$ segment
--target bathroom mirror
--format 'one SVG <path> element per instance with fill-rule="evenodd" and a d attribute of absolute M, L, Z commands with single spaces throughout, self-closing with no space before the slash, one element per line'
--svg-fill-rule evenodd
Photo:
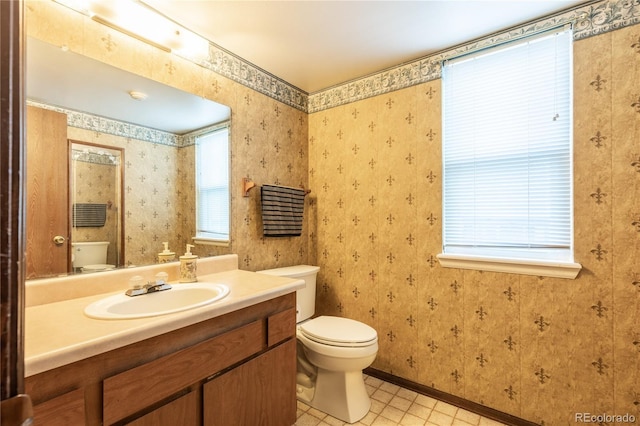
<path fill-rule="evenodd" d="M 81 143 L 86 147 L 99 147 L 105 152 L 120 152 L 124 159 L 120 166 L 122 171 L 121 195 L 124 205 L 120 207 L 121 220 L 112 246 L 105 264 L 113 264 L 125 267 L 148 265 L 156 262 L 165 240 L 178 255 L 195 234 L 195 191 L 194 187 L 195 135 L 207 128 L 230 120 L 231 112 L 229 107 L 165 85 L 30 37 L 26 42 L 27 148 L 27 183 L 44 165 L 42 160 L 30 161 L 30 144 L 34 144 L 29 127 L 36 115 L 32 110 L 45 110 L 62 114 L 67 120 L 65 140 Z M 63 172 L 57 171 L 35 183 L 37 196 L 32 199 L 42 199 L 41 194 L 52 194 L 58 201 L 67 193 L 66 211 L 61 214 L 67 222 L 67 228 L 59 232 L 48 229 L 49 223 L 29 219 L 29 205 L 27 209 L 27 261 L 29 265 L 29 246 L 37 247 L 40 253 L 58 253 L 65 257 L 62 271 L 49 267 L 50 261 L 27 273 L 28 279 L 74 273 L 71 244 L 78 238 L 84 241 L 102 240 L 95 228 L 91 236 L 74 234 L 73 218 L 74 204 L 92 204 L 73 199 L 73 188 L 62 188 L 58 176 Z M 38 133 L 43 139 L 35 151 L 52 153 L 58 150 L 47 131 L 49 122 L 43 120 Z M 72 173 L 72 150 L 64 149 L 68 162 L 65 173 Z M 105 205 L 109 214 L 109 199 L 94 203 Z M 34 240 L 37 235 L 46 235 L 40 242 Z"/>

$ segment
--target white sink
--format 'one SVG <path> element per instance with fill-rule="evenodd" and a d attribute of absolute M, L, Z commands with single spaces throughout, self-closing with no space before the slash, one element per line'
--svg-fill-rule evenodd
<path fill-rule="evenodd" d="M 164 315 L 183 311 L 211 304 L 224 298 L 229 294 L 229 288 L 226 284 L 200 282 L 196 283 L 182 283 L 172 284 L 172 289 L 131 297 L 123 293 L 110 296 L 92 303 L 85 308 L 84 313 L 89 317 L 97 319 L 132 319 Z"/>

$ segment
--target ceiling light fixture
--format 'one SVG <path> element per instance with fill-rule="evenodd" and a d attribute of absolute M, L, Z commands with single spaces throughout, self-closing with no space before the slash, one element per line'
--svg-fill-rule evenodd
<path fill-rule="evenodd" d="M 179 25 L 140 1 L 134 0 L 53 0 L 89 17 L 94 21 L 167 52 L 172 52 L 189 59 L 206 60 L 209 54 L 209 43 L 206 39 Z"/>
<path fill-rule="evenodd" d="M 118 25 L 98 15 L 92 15 L 91 19 L 97 22 L 112 28 L 129 36 L 133 37 L 137 39 L 153 46 L 157 48 L 167 52 L 171 52 L 171 49 L 148 38 L 142 36 L 136 33 Z"/>

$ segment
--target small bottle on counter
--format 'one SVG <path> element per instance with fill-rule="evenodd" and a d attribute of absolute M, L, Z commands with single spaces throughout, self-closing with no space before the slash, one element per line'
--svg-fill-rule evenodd
<path fill-rule="evenodd" d="M 197 277 L 196 273 L 197 271 L 197 258 L 199 257 L 191 253 L 191 249 L 195 246 L 188 244 L 186 246 L 186 251 L 184 255 L 180 257 L 180 277 L 179 282 L 185 283 L 190 282 L 197 282 Z"/>
<path fill-rule="evenodd" d="M 170 251 L 168 247 L 169 242 L 163 242 L 164 248 L 162 252 L 158 254 L 158 259 L 159 263 L 166 263 L 175 260 L 175 252 Z"/>

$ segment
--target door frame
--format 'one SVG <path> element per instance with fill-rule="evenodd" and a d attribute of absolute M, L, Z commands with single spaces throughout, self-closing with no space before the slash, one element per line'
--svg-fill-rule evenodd
<path fill-rule="evenodd" d="M 24 3 L 18 0 L 0 1 L 0 194 L 2 201 L 0 209 L 0 295 L 2 346 L 0 353 L 0 399 L 4 401 L 20 395 L 24 390 L 24 228 L 25 219 L 23 174 L 24 175 L 24 37 L 23 29 L 24 17 Z"/>

